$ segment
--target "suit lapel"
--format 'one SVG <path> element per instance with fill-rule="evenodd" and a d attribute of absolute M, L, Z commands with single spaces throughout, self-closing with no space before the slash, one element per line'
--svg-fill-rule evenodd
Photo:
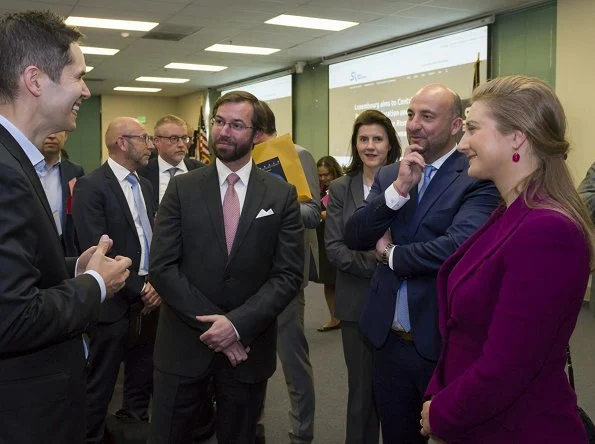
<path fill-rule="evenodd" d="M 459 260 L 484 233 L 493 225 L 498 221 L 502 222 L 497 235 L 497 241 L 492 242 L 489 248 L 484 248 L 480 250 L 481 254 L 474 258 L 473 264 L 465 269 L 462 273 L 453 276 L 448 296 L 449 306 L 453 294 L 457 287 L 468 277 L 487 259 L 493 256 L 496 251 L 501 247 L 523 221 L 530 211 L 524 202 L 521 195 L 507 210 L 505 207 L 500 207 L 493 213 L 491 217 L 459 250 L 462 250 L 458 256 Z"/>
<path fill-rule="evenodd" d="M 414 217 L 410 226 L 412 230 L 411 235 L 414 236 L 421 223 L 425 216 L 439 198 L 464 171 L 465 167 L 464 157 L 456 150 L 436 172 L 425 191 L 420 202 L 418 202 Z M 416 185 L 411 194 L 411 198 L 417 202 L 418 190 Z"/>
<path fill-rule="evenodd" d="M 227 248 L 225 239 L 224 224 L 222 205 L 220 184 L 215 162 L 208 166 L 209 170 L 205 177 L 204 185 L 202 191 L 199 187 L 198 193 L 204 193 L 204 198 L 206 205 L 206 210 L 211 220 L 217 241 L 223 253 L 227 256 Z"/>
<path fill-rule="evenodd" d="M 150 192 L 149 183 L 145 178 L 139 177 L 139 182 L 141 187 L 141 191 L 143 195 L 143 198 L 145 202 L 145 208 L 151 227 L 154 228 L 154 218 L 155 216 L 153 208 L 153 202 L 152 200 L 154 195 Z"/>
<path fill-rule="evenodd" d="M 233 245 L 229 259 L 233 258 L 234 253 L 239 248 L 249 229 L 256 217 L 260 209 L 262 209 L 262 202 L 266 192 L 267 188 L 263 181 L 262 173 L 253 163 L 248 186 L 246 191 L 246 195 Z"/>
<path fill-rule="evenodd" d="M 121 207 L 126 219 L 136 234 L 136 227 L 127 201 L 121 187 L 120 183 L 107 162 L 105 162 L 102 167 L 106 178 L 106 182 L 114 195 L 120 206 Z"/>
<path fill-rule="evenodd" d="M 68 198 L 70 194 L 69 183 L 68 178 L 72 176 L 69 165 L 66 163 L 65 159 L 61 159 L 59 166 L 61 187 L 62 187 L 62 225 L 62 232 L 64 233 L 67 215 Z"/>
<path fill-rule="evenodd" d="M 52 225 L 57 236 L 58 236 L 58 232 L 47 197 L 44 191 L 37 173 L 26 154 L 17 142 L 4 127 L 0 124 L 0 137 L 8 152 L 18 161 L 31 184 L 38 198 L 42 204 L 44 210 Z"/>
<path fill-rule="evenodd" d="M 351 198 L 353 205 L 355 209 L 359 208 L 363 203 L 364 199 L 363 184 L 363 173 L 361 172 L 356 175 L 350 178 L 349 185 L 349 194 Z M 347 207 L 347 205 L 344 206 Z"/>

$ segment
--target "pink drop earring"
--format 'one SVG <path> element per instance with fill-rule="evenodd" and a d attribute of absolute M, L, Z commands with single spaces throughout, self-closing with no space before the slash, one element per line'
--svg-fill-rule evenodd
<path fill-rule="evenodd" d="M 512 157 L 513 162 L 517 163 L 518 161 L 519 163 L 520 157 L 519 153 L 515 152 Z"/>

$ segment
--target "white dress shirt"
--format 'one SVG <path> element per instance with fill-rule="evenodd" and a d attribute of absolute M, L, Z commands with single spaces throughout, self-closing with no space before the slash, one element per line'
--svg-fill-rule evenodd
<path fill-rule="evenodd" d="M 157 157 L 159 175 L 159 179 L 158 202 L 160 203 L 163 197 L 169 183 L 171 176 L 168 170 L 175 166 L 173 166 L 166 161 L 160 156 Z M 178 168 L 176 169 L 175 176 L 189 172 L 183 158 L 179 164 L 174 167 Z"/>
<path fill-rule="evenodd" d="M 119 164 L 111 158 L 108 158 L 108 164 L 114 173 L 124 194 L 133 218 L 136 230 L 139 240 L 141 248 L 141 255 L 138 275 L 143 276 L 148 274 L 148 271 L 141 266 L 145 263 L 145 256 L 149 254 L 146 248 L 145 235 L 140 220 L 134 199 L 134 196 L 131 183 L 127 179 L 128 175 L 132 173 L 128 169 Z M 142 201 L 142 206 L 146 209 L 146 205 L 141 188 L 140 196 Z M 136 175 L 136 171 L 132 174 Z M 140 179 L 139 181 L 139 188 L 140 186 Z"/>

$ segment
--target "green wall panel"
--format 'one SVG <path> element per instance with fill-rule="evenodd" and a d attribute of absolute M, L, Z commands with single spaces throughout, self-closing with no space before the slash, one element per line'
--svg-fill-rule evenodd
<path fill-rule="evenodd" d="M 93 96 L 82 103 L 77 119 L 77 129 L 70 134 L 65 147 L 71 160 L 82 165 L 87 174 L 101 165 L 101 96 Z"/>

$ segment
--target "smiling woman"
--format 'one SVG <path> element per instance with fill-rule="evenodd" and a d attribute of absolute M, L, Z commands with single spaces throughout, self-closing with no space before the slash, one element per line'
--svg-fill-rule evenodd
<path fill-rule="evenodd" d="M 576 397 L 565 375 L 566 349 L 581 307 L 593 258 L 592 227 L 585 207 L 574 188 L 565 160 L 569 145 L 565 138 L 566 122 L 563 108 L 552 89 L 542 81 L 534 78 L 513 76 L 495 79 L 477 88 L 474 92 L 465 134 L 458 147 L 470 160 L 469 176 L 493 180 L 505 202 L 477 233 L 448 259 L 440 269 L 437 286 L 443 352 L 427 390 L 422 415 L 422 433 L 449 442 L 463 440 L 467 443 L 544 442 L 586 443 L 586 435 L 576 408 Z"/>

